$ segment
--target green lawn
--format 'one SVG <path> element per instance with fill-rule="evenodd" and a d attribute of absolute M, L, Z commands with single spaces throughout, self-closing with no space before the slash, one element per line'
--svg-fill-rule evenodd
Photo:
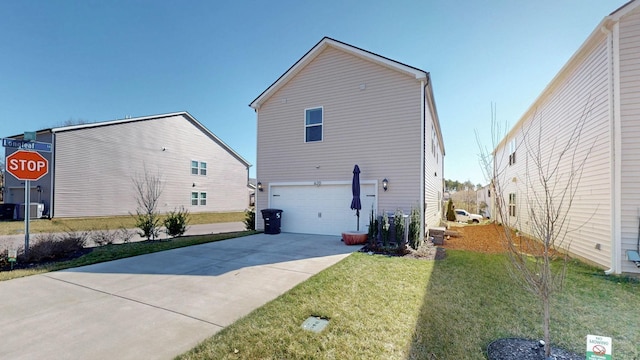
<path fill-rule="evenodd" d="M 490 341 L 504 337 L 542 338 L 538 303 L 519 286 L 505 270 L 505 256 L 449 250 L 447 259 L 436 262 L 378 256 L 355 253 L 343 261 L 317 275 L 213 336 L 178 359 L 486 359 L 484 352 Z M 577 263 L 571 263 L 564 292 L 557 297 L 554 304 L 552 337 L 555 345 L 581 354 L 585 353 L 587 334 L 612 336 L 614 356 L 618 359 L 640 359 L 640 310 L 640 283 L 625 278 L 605 276 L 602 271 Z M 302 322 L 310 315 L 330 318 L 328 326 L 320 335 L 301 329 Z"/>
<path fill-rule="evenodd" d="M 131 216 L 117 216 L 115 217 L 70 218 L 39 219 L 30 221 L 30 233 L 46 233 L 76 231 L 101 230 L 110 230 L 122 228 L 135 228 L 135 219 Z M 198 213 L 189 215 L 189 225 L 214 223 L 229 222 L 239 222 L 243 221 L 245 216 L 243 212 L 233 212 L 229 213 Z M 4 221 L 0 223 L 0 235 L 24 234 L 24 221 Z"/>

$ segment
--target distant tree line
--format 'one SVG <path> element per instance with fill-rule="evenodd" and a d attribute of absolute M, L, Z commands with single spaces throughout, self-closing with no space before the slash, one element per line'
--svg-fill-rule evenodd
<path fill-rule="evenodd" d="M 454 192 L 468 190 L 478 190 L 483 187 L 482 186 L 481 184 L 476 184 L 475 186 L 472 182 L 468 180 L 464 182 L 462 182 L 455 180 L 445 179 L 445 191 L 450 191 Z"/>

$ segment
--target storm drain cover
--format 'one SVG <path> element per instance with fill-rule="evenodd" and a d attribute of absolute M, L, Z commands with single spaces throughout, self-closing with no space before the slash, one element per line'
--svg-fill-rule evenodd
<path fill-rule="evenodd" d="M 311 316 L 304 321 L 302 325 L 302 328 L 306 330 L 311 331 L 318 333 L 322 331 L 327 325 L 328 324 L 328 320 L 313 316 Z"/>

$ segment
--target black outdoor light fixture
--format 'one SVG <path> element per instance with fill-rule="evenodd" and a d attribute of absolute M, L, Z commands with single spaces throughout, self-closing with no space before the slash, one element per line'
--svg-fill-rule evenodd
<path fill-rule="evenodd" d="M 386 191 L 388 190 L 388 181 L 385 177 L 385 180 L 384 178 L 382 182 L 382 186 L 385 192 Z"/>
<path fill-rule="evenodd" d="M 257 187 L 260 192 L 264 191 L 263 190 L 263 186 L 261 182 L 257 182 Z"/>

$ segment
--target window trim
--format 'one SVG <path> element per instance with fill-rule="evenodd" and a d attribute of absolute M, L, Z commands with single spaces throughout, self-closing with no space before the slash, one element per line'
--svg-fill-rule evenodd
<path fill-rule="evenodd" d="M 190 162 L 190 174 L 193 176 L 207 176 L 207 161 L 193 160 L 193 158 Z M 197 166 L 194 166 L 194 162 L 195 164 Z"/>
<path fill-rule="evenodd" d="M 304 128 L 303 135 L 304 143 L 309 143 L 324 142 L 324 106 L 315 106 L 317 107 L 304 108 Z M 314 110 L 321 110 L 321 122 L 318 124 L 307 124 L 307 116 L 308 112 Z M 320 140 L 307 140 L 307 129 L 311 127 L 317 127 L 320 127 Z"/>
<path fill-rule="evenodd" d="M 508 205 L 509 209 L 509 216 L 512 217 L 516 217 L 516 193 L 509 193 L 509 201 Z"/>
<path fill-rule="evenodd" d="M 516 152 L 517 146 L 516 139 L 515 137 L 509 141 L 509 166 L 514 165 L 516 162 Z"/>
<path fill-rule="evenodd" d="M 191 194 L 191 198 L 190 200 L 191 206 L 207 206 L 207 192 L 205 191 L 191 191 L 190 194 Z"/>

